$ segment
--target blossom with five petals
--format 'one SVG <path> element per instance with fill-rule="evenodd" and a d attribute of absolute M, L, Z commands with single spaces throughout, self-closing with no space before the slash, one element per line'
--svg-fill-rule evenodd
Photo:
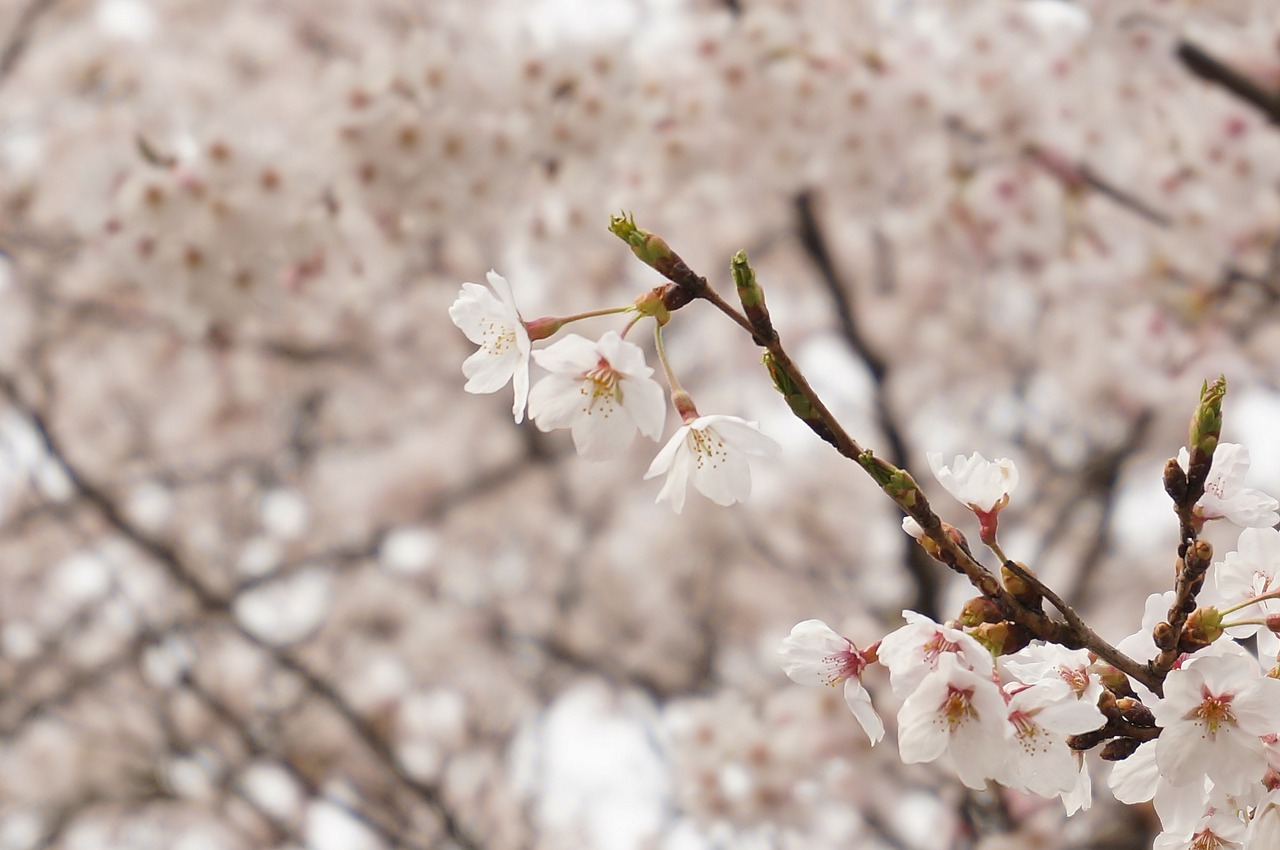
<path fill-rule="evenodd" d="M 529 389 L 529 362 L 531 354 L 531 340 L 515 303 L 510 284 L 493 270 L 487 273 L 489 289 L 471 282 L 463 283 L 458 297 L 449 309 L 450 318 L 479 349 L 463 362 L 463 373 L 469 379 L 463 389 L 472 393 L 494 393 L 512 381 L 515 394 L 513 413 L 517 424 L 523 420 Z"/>
<path fill-rule="evenodd" d="M 870 695 L 860 681 L 860 676 L 868 661 L 867 656 L 848 639 L 838 634 L 821 620 L 811 619 L 797 624 L 782 642 L 779 651 L 786 675 L 798 684 L 833 686 L 843 682 L 845 702 L 874 745 L 882 739 L 885 733 L 883 722 L 872 705 Z"/>
<path fill-rule="evenodd" d="M 528 402 L 529 415 L 541 431 L 570 427 L 575 446 L 580 454 L 589 461 L 600 461 L 620 454 L 631 442 L 637 429 L 646 437 L 657 440 L 661 435 L 666 413 L 666 404 L 662 387 L 649 377 L 654 370 L 645 364 L 643 352 L 639 347 L 622 339 L 616 331 L 609 331 L 596 343 L 574 333 L 532 354 L 535 361 L 550 372 L 531 389 Z"/>
<path fill-rule="evenodd" d="M 719 505 L 729 505 L 743 500 L 750 494 L 751 484 L 748 457 L 775 457 L 782 451 L 780 445 L 759 431 L 758 425 L 735 416 L 721 415 L 709 415 L 693 418 L 681 427 L 655 457 L 644 477 L 648 479 L 666 473 L 667 477 L 655 501 L 669 500 L 676 513 L 682 512 L 688 483 L 692 483 L 697 490 Z"/>

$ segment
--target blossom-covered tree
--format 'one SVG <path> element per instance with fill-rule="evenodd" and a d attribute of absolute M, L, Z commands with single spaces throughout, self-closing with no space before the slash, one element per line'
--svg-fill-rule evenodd
<path fill-rule="evenodd" d="M 1265 845 L 1277 833 L 1269 691 L 1274 455 L 1280 67 L 1275 10 L 1256 2 L 637 0 L 227 0 L 18 0 L 0 8 L 0 542 L 5 566 L 0 607 L 0 846 L 224 847 L 859 847 Z M 1222 373 L 1232 389 L 1185 431 L 1197 387 Z"/>

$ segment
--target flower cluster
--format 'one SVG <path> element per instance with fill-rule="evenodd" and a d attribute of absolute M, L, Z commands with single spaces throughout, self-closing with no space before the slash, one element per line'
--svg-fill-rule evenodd
<path fill-rule="evenodd" d="M 623 338 L 645 313 L 643 298 L 635 305 L 560 318 L 545 318 L 526 322 L 518 311 L 509 281 L 491 270 L 487 277 L 489 289 L 467 281 L 449 311 L 453 321 L 479 349 L 463 363 L 467 392 L 494 393 L 511 383 L 515 392 L 513 414 L 518 424 L 527 412 L 539 430 L 570 429 L 577 452 L 591 462 L 615 458 L 628 448 L 637 432 L 656 441 L 661 437 L 666 416 L 663 388 L 654 380 L 641 348 Z M 732 415 L 699 415 L 688 394 L 680 387 L 662 353 L 660 323 L 654 331 L 671 390 L 671 401 L 684 422 L 653 460 L 644 478 L 667 475 L 656 501 L 669 501 L 676 513 L 682 511 L 688 484 L 719 505 L 729 505 L 744 500 L 752 490 L 748 457 L 775 457 L 781 447 L 759 431 L 757 424 Z M 609 330 L 597 342 L 573 333 L 537 351 L 531 343 L 554 336 L 566 323 L 625 311 L 638 313 L 621 333 Z M 549 372 L 530 390 L 530 360 Z"/>
<path fill-rule="evenodd" d="M 1186 639 L 1199 648 L 1180 652 L 1158 695 L 1090 653 L 1035 640 L 1013 652 L 960 623 L 940 624 L 913 611 L 903 611 L 906 624 L 863 651 L 816 619 L 797 624 L 779 648 L 785 673 L 799 684 L 843 685 L 846 702 L 874 745 L 885 736 L 885 728 L 860 677 L 876 661 L 888 670 L 893 696 L 900 701 L 895 734 L 904 763 L 945 761 L 965 785 L 980 790 L 990 780 L 1037 796 L 1061 798 L 1068 813 L 1091 805 L 1092 785 L 1084 754 L 1119 717 L 1133 735 L 1107 757 L 1117 759 L 1108 786 L 1121 803 L 1153 801 L 1163 828 L 1155 850 L 1276 847 L 1280 836 L 1280 641 L 1280 532 L 1275 529 L 1277 502 L 1243 485 L 1249 454 L 1239 445 L 1221 443 L 1206 476 L 1204 492 L 1189 511 L 1196 525 L 1224 517 L 1244 527 L 1236 550 L 1211 567 L 1202 606 L 1187 619 Z M 995 517 L 1007 504 L 1018 473 L 1010 460 L 987 461 L 977 454 L 944 467 L 938 454 L 928 456 L 940 484 L 979 518 L 985 543 L 998 552 Z M 1150 596 L 1141 629 L 1118 644 L 1120 650 L 1141 661 L 1157 657 L 1176 592 Z M 1253 638 L 1266 665 L 1230 637 Z M 903 526 L 924 544 L 928 542 L 920 525 L 909 517 Z M 1178 456 L 1181 470 L 1189 466 L 1186 448 Z"/>

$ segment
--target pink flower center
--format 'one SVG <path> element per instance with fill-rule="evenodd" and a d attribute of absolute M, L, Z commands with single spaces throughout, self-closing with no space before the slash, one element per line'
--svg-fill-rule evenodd
<path fill-rule="evenodd" d="M 1210 734 L 1216 734 L 1220 727 L 1224 725 L 1236 725 L 1236 719 L 1230 708 L 1234 694 L 1216 695 L 1209 693 L 1207 689 L 1202 687 L 1202 702 L 1188 715 L 1188 719 L 1194 717 L 1203 725 Z"/>

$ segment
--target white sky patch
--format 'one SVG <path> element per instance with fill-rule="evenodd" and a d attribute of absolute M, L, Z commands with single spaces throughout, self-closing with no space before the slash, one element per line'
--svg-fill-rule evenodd
<path fill-rule="evenodd" d="M 533 724 L 524 730 L 513 748 L 517 782 L 535 801 L 536 816 L 546 830 L 578 832 L 588 840 L 582 850 L 640 850 L 663 829 L 672 791 L 667 767 L 656 742 L 655 716 L 652 707 L 637 697 L 617 698 L 599 683 L 588 683 L 570 690 L 558 697 Z"/>
<path fill-rule="evenodd" d="M 1240 443 L 1248 449 L 1251 462 L 1247 477 L 1250 486 L 1254 486 L 1273 496 L 1280 494 L 1280 442 L 1277 438 L 1276 422 L 1280 422 L 1280 394 L 1252 388 L 1234 400 L 1229 395 L 1225 420 L 1227 425 L 1228 441 Z"/>
<path fill-rule="evenodd" d="M 95 11 L 95 21 L 106 36 L 139 42 L 149 40 L 154 36 L 157 26 L 155 12 L 145 0 L 100 0 Z"/>
<path fill-rule="evenodd" d="M 525 6 L 529 30 L 538 43 L 550 46 L 569 41 L 587 42 L 621 36 L 636 29 L 640 13 L 633 0 L 537 0 Z"/>

